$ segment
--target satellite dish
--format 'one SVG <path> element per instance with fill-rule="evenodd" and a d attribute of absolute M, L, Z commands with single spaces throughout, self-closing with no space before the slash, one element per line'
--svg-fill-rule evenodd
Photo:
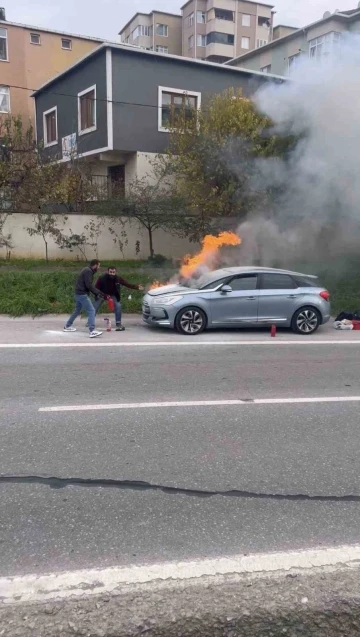
<path fill-rule="evenodd" d="M 323 19 L 329 18 L 331 15 L 330 11 L 326 11 L 323 16 Z M 359 3 L 360 5 L 360 2 Z"/>

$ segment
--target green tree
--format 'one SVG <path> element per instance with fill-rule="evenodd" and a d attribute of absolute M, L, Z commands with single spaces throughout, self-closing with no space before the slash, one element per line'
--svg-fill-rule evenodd
<path fill-rule="evenodd" d="M 173 174 L 174 192 L 186 201 L 188 209 L 192 213 L 189 233 L 193 227 L 195 235 L 205 233 L 216 218 L 230 217 L 243 218 L 270 194 L 261 183 L 259 159 L 283 155 L 291 142 L 277 137 L 272 133 L 272 122 L 257 111 L 252 101 L 243 97 L 242 92 L 229 89 L 223 93 L 210 98 L 200 111 L 193 112 L 190 118 L 188 112 L 177 114 L 173 121 L 168 152 L 163 161 L 169 174 Z"/>
<path fill-rule="evenodd" d="M 135 222 L 147 232 L 149 252 L 150 259 L 155 256 L 154 242 L 154 232 L 160 229 L 179 236 L 186 236 L 188 221 L 188 212 L 181 197 L 173 192 L 166 172 L 162 170 L 162 166 L 155 160 L 149 173 L 140 179 L 136 177 L 127 184 L 125 190 L 122 185 L 117 189 L 113 186 L 111 196 L 108 200 L 94 202 L 91 207 L 96 214 L 105 215 L 110 219 L 110 232 L 121 249 L 128 244 L 126 234 L 123 225 L 123 221 L 126 217 L 129 222 Z M 122 222 L 122 231 L 114 232 L 115 223 L 120 217 Z"/>
<path fill-rule="evenodd" d="M 9 211 L 39 213 L 39 208 L 51 204 L 61 204 L 67 211 L 80 212 L 86 210 L 87 202 L 96 195 L 96 189 L 92 183 L 90 172 L 91 166 L 85 162 L 74 160 L 67 162 L 59 162 L 57 157 L 50 156 L 46 150 L 36 145 L 34 138 L 34 132 L 31 126 L 25 127 L 20 117 L 8 117 L 0 121 L 0 209 Z"/>

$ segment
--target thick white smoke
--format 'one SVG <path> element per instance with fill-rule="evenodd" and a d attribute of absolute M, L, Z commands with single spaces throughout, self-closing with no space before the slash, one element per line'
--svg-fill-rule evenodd
<path fill-rule="evenodd" d="M 346 36 L 333 54 L 320 62 L 315 62 L 306 58 L 287 82 L 280 85 L 270 83 L 258 92 L 255 99 L 259 110 L 270 117 L 274 123 L 276 133 L 282 135 L 293 134 L 301 138 L 287 160 L 265 160 L 260 163 L 258 176 L 253 186 L 256 190 L 276 185 L 278 192 L 273 210 L 259 210 L 254 218 L 249 219 L 238 229 L 243 238 L 241 261 L 249 263 L 261 262 L 265 265 L 277 264 L 282 265 L 302 261 L 330 260 L 358 250 L 360 238 L 360 181 L 359 177 L 360 141 L 360 36 Z"/>

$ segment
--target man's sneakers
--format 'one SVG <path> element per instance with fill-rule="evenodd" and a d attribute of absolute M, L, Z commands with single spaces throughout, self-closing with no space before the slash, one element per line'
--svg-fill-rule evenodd
<path fill-rule="evenodd" d="M 64 326 L 63 331 L 66 332 L 76 332 L 76 328 L 71 326 L 70 327 Z"/>
<path fill-rule="evenodd" d="M 116 326 L 116 330 L 114 330 L 118 332 L 122 331 L 125 331 L 125 327 L 120 323 L 117 323 Z"/>
<path fill-rule="evenodd" d="M 97 331 L 95 330 L 91 332 L 90 331 L 89 336 L 90 338 L 94 338 L 98 337 L 102 335 L 102 332 L 101 331 Z"/>

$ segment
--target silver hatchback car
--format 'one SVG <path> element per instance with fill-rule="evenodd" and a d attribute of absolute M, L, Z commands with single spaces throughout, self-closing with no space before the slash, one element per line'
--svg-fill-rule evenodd
<path fill-rule="evenodd" d="M 174 328 L 179 332 L 186 335 L 200 334 L 204 329 L 217 328 L 273 325 L 289 327 L 296 333 L 307 335 L 314 333 L 320 325 L 327 323 L 330 318 L 329 292 L 322 287 L 315 276 L 277 269 L 253 267 L 230 267 L 217 270 L 202 276 L 195 282 L 163 286 L 149 291 L 143 298 L 143 319 L 148 324 Z"/>

